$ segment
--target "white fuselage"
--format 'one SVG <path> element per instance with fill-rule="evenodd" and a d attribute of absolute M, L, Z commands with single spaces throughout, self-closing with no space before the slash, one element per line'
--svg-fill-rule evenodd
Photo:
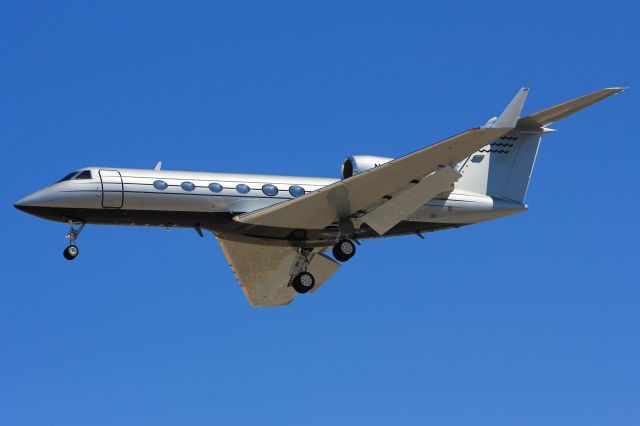
<path fill-rule="evenodd" d="M 170 171 L 157 170 L 89 167 L 79 171 L 90 171 L 90 178 L 78 179 L 74 177 L 48 186 L 22 199 L 16 204 L 17 208 L 51 220 L 131 225 L 182 226 L 200 226 L 215 232 L 246 233 L 246 227 L 241 227 L 230 218 L 235 215 L 260 209 L 303 195 L 334 183 L 336 179 L 283 176 Z M 526 210 L 526 206 L 520 203 L 493 198 L 489 196 L 454 190 L 429 201 L 408 218 L 397 232 L 388 232 L 392 235 L 420 232 L 464 225 L 494 219 Z M 274 238 L 286 238 L 288 234 L 275 232 Z M 318 235 L 332 235 L 332 230 L 323 230 Z M 269 236 L 270 232 L 263 230 L 256 235 Z M 357 237 L 364 238 L 376 235 L 363 233 Z"/>

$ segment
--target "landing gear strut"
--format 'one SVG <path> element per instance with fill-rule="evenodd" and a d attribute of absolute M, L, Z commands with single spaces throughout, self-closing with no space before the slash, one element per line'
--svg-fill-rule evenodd
<path fill-rule="evenodd" d="M 346 262 L 354 256 L 356 251 L 356 247 L 352 241 L 345 239 L 343 239 L 337 242 L 333 247 L 332 252 L 335 259 L 341 262 Z"/>
<path fill-rule="evenodd" d="M 69 241 L 69 245 L 63 252 L 64 257 L 68 260 L 73 260 L 79 255 L 79 250 L 76 244 L 76 241 L 84 227 L 86 223 L 80 223 L 76 229 L 75 224 L 72 220 L 68 220 L 69 228 L 70 228 L 69 233 L 64 237 Z"/>
<path fill-rule="evenodd" d="M 291 278 L 290 285 L 295 291 L 301 294 L 307 293 L 315 287 L 315 279 L 311 273 L 307 272 L 307 269 L 312 258 L 313 258 L 312 249 L 308 249 L 300 246 L 296 259 L 293 264 L 290 271 Z"/>

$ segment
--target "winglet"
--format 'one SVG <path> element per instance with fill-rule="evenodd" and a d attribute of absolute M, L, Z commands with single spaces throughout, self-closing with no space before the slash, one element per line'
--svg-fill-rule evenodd
<path fill-rule="evenodd" d="M 496 128 L 514 128 L 519 120 L 522 109 L 528 93 L 528 88 L 521 88 L 509 104 L 495 122 L 492 123 L 491 127 Z"/>

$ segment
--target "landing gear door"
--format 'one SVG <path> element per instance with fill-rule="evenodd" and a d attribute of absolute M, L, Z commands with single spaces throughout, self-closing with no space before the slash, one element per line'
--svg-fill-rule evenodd
<path fill-rule="evenodd" d="M 118 170 L 107 170 L 101 169 L 99 173 L 102 185 L 102 206 L 105 208 L 122 208 L 123 204 L 123 180 Z"/>

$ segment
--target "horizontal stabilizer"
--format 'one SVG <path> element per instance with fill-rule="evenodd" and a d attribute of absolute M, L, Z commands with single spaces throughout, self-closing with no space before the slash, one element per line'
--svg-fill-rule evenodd
<path fill-rule="evenodd" d="M 610 96 L 626 90 L 621 87 L 614 87 L 610 88 L 606 88 L 542 110 L 518 120 L 515 131 L 537 131 L 541 128 L 562 119 L 579 111 Z"/>

